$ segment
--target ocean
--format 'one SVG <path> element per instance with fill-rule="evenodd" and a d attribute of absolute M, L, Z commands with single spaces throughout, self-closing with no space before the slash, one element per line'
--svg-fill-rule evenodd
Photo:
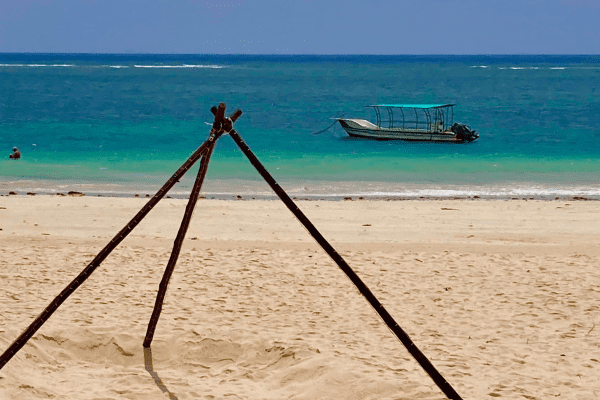
<path fill-rule="evenodd" d="M 472 56 L 268 55 L 28 54 L 0 54 L 0 194 L 31 192 L 41 194 L 65 193 L 72 190 L 92 195 L 138 196 L 152 195 L 208 136 L 212 120 L 211 107 L 225 101 L 230 112 L 239 107 L 244 113 L 234 126 L 272 175 L 292 197 L 313 199 L 370 198 L 402 199 L 423 198 L 525 198 L 546 199 L 580 197 L 600 200 L 600 56 L 476 55 Z M 445 144 L 363 140 L 349 137 L 331 117 L 363 118 L 374 121 L 374 113 L 364 105 L 379 103 L 455 103 L 454 121 L 465 123 L 481 135 L 477 141 L 467 144 Z M 230 138 L 219 138 L 201 195 L 218 198 L 272 198 L 273 194 Z M 173 190 L 172 196 L 186 197 L 192 187 L 197 166 Z M 23 152 L 19 162 L 8 158 L 14 145 Z"/>

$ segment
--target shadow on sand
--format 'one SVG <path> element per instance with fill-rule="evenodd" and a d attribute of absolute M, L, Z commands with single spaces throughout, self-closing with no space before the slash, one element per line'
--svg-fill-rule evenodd
<path fill-rule="evenodd" d="M 149 373 L 154 380 L 159 389 L 163 392 L 168 394 L 170 400 L 178 400 L 177 396 L 169 391 L 153 368 L 152 356 L 152 352 L 150 347 L 144 347 L 144 356 L 145 368 Z"/>

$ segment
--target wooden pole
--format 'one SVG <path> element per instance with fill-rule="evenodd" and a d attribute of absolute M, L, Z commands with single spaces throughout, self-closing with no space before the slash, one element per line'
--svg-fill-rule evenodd
<path fill-rule="evenodd" d="M 236 131 L 232 129 L 229 133 L 238 146 L 277 195 L 317 242 L 337 264 L 367 300 L 388 327 L 396 336 L 447 397 L 452 400 L 463 400 L 460 396 L 417 347 L 407 334 L 396 322 L 366 285 L 332 246 L 327 241 L 268 172 Z"/>
<path fill-rule="evenodd" d="M 160 283 L 155 304 L 143 343 L 144 348 L 150 347 L 161 312 L 169 281 L 175 267 L 181 248 L 186 233 L 207 171 L 210 158 L 217 140 L 224 131 L 223 126 L 225 122 L 232 123 L 230 118 L 227 122 L 224 115 L 226 107 L 225 103 L 220 103 L 218 107 L 211 107 L 211 111 L 215 117 L 214 122 L 209 137 L 207 141 L 208 145 L 201 163 L 196 180 L 194 185 L 176 238 L 174 244 L 173 249 L 162 279 Z M 231 124 L 226 127 L 231 130 Z"/>
<path fill-rule="evenodd" d="M 159 286 L 159 289 L 151 318 L 149 322 L 146 335 L 142 346 L 146 348 L 150 347 L 161 312 L 169 281 L 173 273 L 187 231 L 190 223 L 207 170 L 210 157 L 216 143 L 217 136 L 211 133 L 211 141 L 201 162 L 200 168 L 188 202 L 185 211 L 178 233 L 176 237 L 171 255 Z"/>
<path fill-rule="evenodd" d="M 143 207 L 121 231 L 104 247 L 92 261 L 36 318 L 30 325 L 11 345 L 0 357 L 0 370 L 27 342 L 51 316 L 60 306 L 95 270 L 104 260 L 127 236 L 141 221 L 152 209 L 195 163 L 204 155 L 211 143 L 208 139 L 204 144 L 201 145 L 164 185 Z"/>

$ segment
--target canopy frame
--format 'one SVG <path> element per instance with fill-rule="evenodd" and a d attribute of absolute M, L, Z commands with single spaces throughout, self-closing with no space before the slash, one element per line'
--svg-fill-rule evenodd
<path fill-rule="evenodd" d="M 455 104 L 377 104 L 364 106 L 373 108 L 376 115 L 376 124 L 379 129 L 399 129 L 406 130 L 408 124 L 408 129 L 424 132 L 439 132 L 446 131 L 454 122 L 454 115 L 453 111 Z M 403 109 L 412 109 L 415 115 L 415 120 L 407 120 Z M 394 114 L 394 110 L 399 110 L 403 120 L 395 119 Z M 383 107 L 387 112 L 387 119 L 382 119 L 381 110 Z M 421 120 L 418 116 L 421 115 Z"/>

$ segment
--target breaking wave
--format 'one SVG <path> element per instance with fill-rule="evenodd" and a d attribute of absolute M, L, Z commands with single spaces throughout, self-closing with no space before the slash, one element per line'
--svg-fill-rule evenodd
<path fill-rule="evenodd" d="M 137 64 L 133 67 L 140 68 L 208 68 L 215 69 L 226 68 L 226 66 L 218 65 L 197 65 L 193 64 L 173 65 L 137 65 Z"/>
<path fill-rule="evenodd" d="M 112 68 L 116 69 L 127 68 L 131 67 L 127 65 L 87 65 L 65 64 L 15 64 L 5 63 L 0 65 L 0 67 L 48 67 L 93 68 Z M 193 64 L 171 65 L 138 65 L 136 64 L 132 67 L 139 68 L 187 68 L 191 69 L 196 68 L 203 68 L 216 69 L 227 68 L 227 66 L 210 64 L 206 65 L 202 64 Z"/>

